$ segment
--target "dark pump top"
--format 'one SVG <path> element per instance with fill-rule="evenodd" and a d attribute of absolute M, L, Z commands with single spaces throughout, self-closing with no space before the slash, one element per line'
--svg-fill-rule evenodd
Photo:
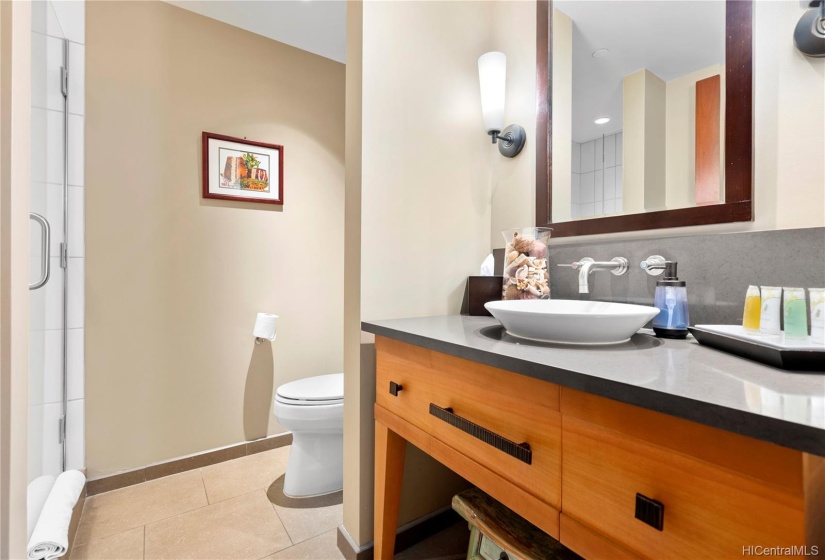
<path fill-rule="evenodd" d="M 663 278 L 657 282 L 657 286 L 683 287 L 687 285 L 685 281 L 680 281 L 677 276 L 677 271 L 678 263 L 674 261 L 665 261 L 665 270 Z"/>

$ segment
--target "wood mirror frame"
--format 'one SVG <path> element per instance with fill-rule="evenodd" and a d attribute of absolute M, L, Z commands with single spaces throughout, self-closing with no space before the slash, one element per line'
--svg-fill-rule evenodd
<path fill-rule="evenodd" d="M 552 102 L 550 94 L 552 90 L 552 0 L 537 0 L 537 41 L 536 226 L 553 228 L 553 237 L 562 237 L 748 221 L 753 221 L 752 150 L 752 0 L 726 0 L 725 83 L 725 106 L 724 203 L 632 214 L 574 220 L 552 224 Z"/>

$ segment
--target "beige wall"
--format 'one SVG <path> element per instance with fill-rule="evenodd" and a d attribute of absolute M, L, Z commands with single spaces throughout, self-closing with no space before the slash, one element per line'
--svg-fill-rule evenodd
<path fill-rule="evenodd" d="M 552 221 L 557 222 L 569 221 L 571 217 L 572 190 L 572 125 L 573 103 L 573 22 L 570 17 L 555 8 L 553 14 L 552 53 L 553 51 L 551 104 L 552 112 L 552 151 L 553 155 L 552 178 L 554 198 L 552 208 Z"/>
<path fill-rule="evenodd" d="M 491 247 L 504 247 L 503 230 L 533 224 L 535 219 L 534 205 L 535 195 L 520 187 L 524 184 L 535 184 L 535 161 L 527 154 L 535 151 L 536 123 L 536 71 L 535 67 L 536 15 L 536 4 L 531 1 L 496 1 L 491 3 L 493 27 L 491 34 L 494 49 L 506 53 L 508 61 L 505 114 L 505 125 L 518 124 L 526 130 L 526 142 L 521 154 L 514 158 L 502 157 L 495 146 L 489 146 L 488 158 L 491 165 L 492 199 L 492 216 Z"/>
<path fill-rule="evenodd" d="M 751 222 L 580 237 L 582 242 L 605 239 L 656 237 L 718 232 L 753 231 L 824 226 L 825 222 L 825 162 L 821 156 L 825 149 L 825 86 L 825 59 L 807 58 L 797 51 L 788 35 L 804 11 L 797 2 L 769 0 L 754 3 L 754 181 L 755 221 Z M 512 204 L 522 205 L 529 195 L 531 202 L 530 213 L 534 212 L 535 183 L 524 182 L 514 186 L 513 196 L 497 199 L 494 214 L 521 211 L 507 207 Z M 535 165 L 535 151 L 529 143 L 520 157 L 531 160 L 530 165 Z M 522 61 L 534 68 L 535 59 Z M 513 87 L 535 87 L 531 82 Z M 572 239 L 566 238 L 560 242 L 570 243 Z"/>
<path fill-rule="evenodd" d="M 87 4 L 86 249 L 86 316 L 87 466 L 92 477 L 279 432 L 270 411 L 274 387 L 289 380 L 341 370 L 343 332 L 344 66 L 161 2 L 91 2 Z M 208 131 L 284 145 L 284 207 L 201 199 L 201 131 Z M 256 346 L 251 333 L 257 311 L 275 312 L 281 316 L 277 341 Z"/>
<path fill-rule="evenodd" d="M 665 171 L 666 157 L 666 82 L 653 73 L 648 73 L 645 82 L 645 137 L 644 206 L 647 211 L 664 209 L 666 205 L 666 175 Z"/>
<path fill-rule="evenodd" d="M 725 67 L 721 63 L 673 79 L 667 82 L 666 87 L 667 106 L 666 111 L 666 208 L 682 208 L 696 205 L 695 184 L 695 148 L 696 82 L 716 75 L 720 75 L 720 87 L 722 94 L 720 101 L 720 129 L 724 139 L 725 107 L 724 93 L 725 89 Z M 720 142 L 720 162 L 724 162 L 724 142 Z M 724 165 L 720 165 L 720 172 L 724 174 Z M 721 188 L 721 198 L 724 199 L 724 188 Z"/>
<path fill-rule="evenodd" d="M 629 213 L 663 209 L 665 207 L 666 183 L 665 165 L 666 161 L 666 82 L 647 69 L 643 69 L 623 77 L 623 194 L 624 212 Z"/>
<path fill-rule="evenodd" d="M 346 399 L 344 405 L 344 481 L 343 526 L 358 543 L 364 544 L 371 539 L 372 510 L 373 446 L 373 420 L 371 409 L 375 393 L 374 384 L 367 376 L 372 373 L 361 369 L 361 191 L 362 169 L 362 86 L 363 48 L 363 2 L 349 0 L 347 6 L 346 124 L 345 187 L 344 346 L 344 378 Z"/>
<path fill-rule="evenodd" d="M 477 58 L 492 47 L 487 32 L 491 23 L 492 3 L 480 2 L 369 2 L 364 5 L 362 223 L 362 318 L 370 319 L 455 313 L 459 310 L 467 275 L 476 271 L 490 249 L 490 161 L 499 154 L 484 132 L 481 116 Z"/>
<path fill-rule="evenodd" d="M 347 255 L 355 254 L 351 243 L 360 246 L 360 317 L 365 320 L 458 313 L 467 276 L 476 272 L 491 246 L 491 160 L 500 157 L 483 130 L 476 58 L 495 47 L 491 40 L 493 3 L 482 2 L 364 2 L 362 25 L 352 33 L 363 33 L 361 124 L 362 128 L 360 189 L 347 178 L 347 229 L 360 217 L 360 232 L 347 232 Z M 375 383 L 369 342 L 356 349 L 354 333 L 347 333 L 347 388 L 359 385 L 360 407 L 356 412 L 348 401 L 345 425 L 345 483 L 344 524 L 348 533 L 362 546 L 372 539 L 372 480 L 362 476 L 372 468 L 372 387 Z M 410 446 L 406 462 L 401 524 L 448 505 L 451 496 L 465 485 L 459 478 Z M 350 267 L 359 265 L 347 259 L 347 278 L 356 274 Z M 349 329 L 359 328 L 348 314 Z M 350 106 L 352 117 L 359 108 Z M 348 65 L 356 63 L 348 54 Z"/>
<path fill-rule="evenodd" d="M 29 354 L 29 250 L 31 78 L 31 4 L 24 2 L 0 2 L 0 558 L 26 558 L 27 425 Z"/>
<path fill-rule="evenodd" d="M 624 77 L 622 85 L 623 112 L 622 119 L 623 145 L 623 211 L 629 213 L 644 212 L 645 134 L 645 77 L 648 70 L 642 69 Z"/>

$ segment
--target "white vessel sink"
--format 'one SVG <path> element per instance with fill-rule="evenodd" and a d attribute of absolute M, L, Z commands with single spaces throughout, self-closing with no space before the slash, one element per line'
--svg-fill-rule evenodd
<path fill-rule="evenodd" d="M 487 302 L 485 306 L 495 318 L 501 322 L 508 334 L 517 337 L 537 341 L 570 344 L 597 345 L 615 344 L 625 342 L 660 311 L 655 307 L 627 304 L 591 301 L 565 300 L 513 300 Z"/>

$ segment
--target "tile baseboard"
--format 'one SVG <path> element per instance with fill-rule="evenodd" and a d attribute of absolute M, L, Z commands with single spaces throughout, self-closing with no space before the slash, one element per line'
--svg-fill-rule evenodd
<path fill-rule="evenodd" d="M 65 557 L 70 558 L 72 548 L 74 543 L 87 495 L 88 482 L 84 484 L 77 502 L 73 509 L 68 532 L 68 548 Z"/>
<path fill-rule="evenodd" d="M 289 445 L 292 443 L 292 433 L 284 433 L 196 454 L 154 464 L 128 471 L 105 476 L 86 482 L 86 495 L 92 496 L 163 477 L 195 469 Z"/>
<path fill-rule="evenodd" d="M 463 520 L 450 506 L 431 514 L 412 521 L 398 528 L 394 553 L 397 554 L 411 547 L 429 537 Z M 374 545 L 372 541 L 359 548 L 342 524 L 337 530 L 337 544 L 338 548 L 347 560 L 374 560 Z"/>

